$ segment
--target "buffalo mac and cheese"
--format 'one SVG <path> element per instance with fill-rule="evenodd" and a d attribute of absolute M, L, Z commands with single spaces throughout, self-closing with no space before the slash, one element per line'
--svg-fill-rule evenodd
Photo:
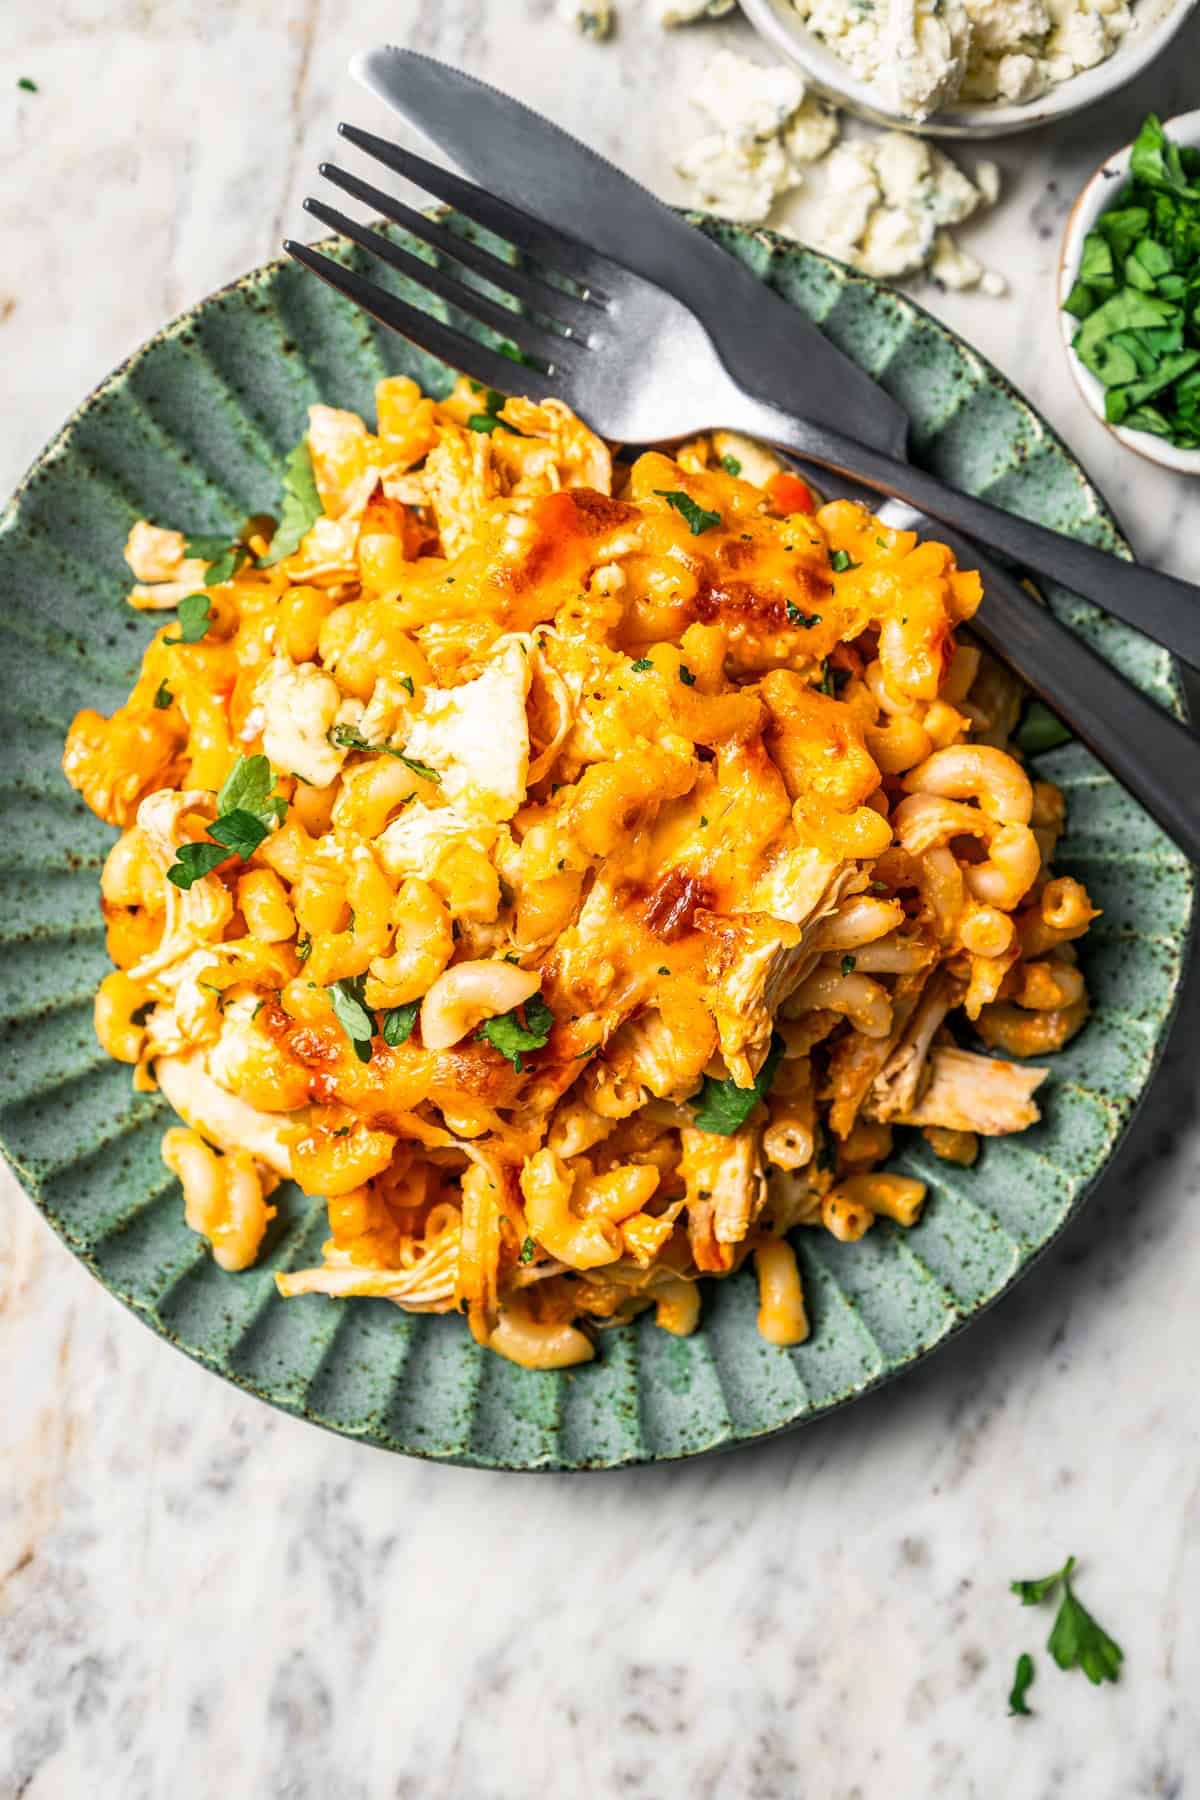
<path fill-rule="evenodd" d="M 980 581 L 939 544 L 889 529 L 852 503 L 823 504 L 758 446 L 725 434 L 621 461 L 567 409 L 460 386 L 440 403 L 394 377 L 379 385 L 377 433 L 352 413 L 313 406 L 280 521 L 252 518 L 230 543 L 140 521 L 127 542 L 134 608 L 167 610 L 128 702 L 110 718 L 83 710 L 71 726 L 63 768 L 94 812 L 121 830 L 101 877 L 112 962 L 95 1002 L 100 1043 L 176 1110 L 162 1153 L 182 1185 L 187 1220 L 229 1271 L 255 1261 L 284 1178 L 329 1202 L 322 1264 L 276 1276 L 284 1295 L 382 1296 L 413 1312 L 463 1311 L 477 1340 L 527 1367 L 561 1367 L 593 1357 L 597 1330 L 651 1308 L 667 1331 L 690 1333 L 699 1317 L 700 1281 L 755 1259 L 763 1335 L 786 1346 L 808 1334 L 803 1285 L 788 1234 L 802 1224 L 856 1240 L 878 1219 L 915 1223 L 925 1186 L 885 1167 L 897 1126 L 922 1133 L 938 1156 L 968 1165 L 983 1138 L 1030 1126 L 1045 1069 L 1009 1059 L 1059 1049 L 1088 1011 L 1074 945 L 1094 915 L 1083 887 L 1049 869 L 1064 804 L 1007 746 L 1023 698 L 1012 676 L 960 633 L 980 601 Z"/>

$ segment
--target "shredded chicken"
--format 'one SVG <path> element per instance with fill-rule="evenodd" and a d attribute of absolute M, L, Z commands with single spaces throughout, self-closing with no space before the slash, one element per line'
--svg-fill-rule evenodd
<path fill-rule="evenodd" d="M 920 1100 L 910 1109 L 894 1117 L 894 1123 L 918 1126 L 938 1126 L 951 1130 L 976 1132 L 984 1136 L 997 1136 L 1025 1130 L 1041 1117 L 1032 1097 L 1049 1073 L 1048 1069 L 1024 1066 L 953 1048 L 936 1047 L 930 1057 L 930 1079 Z"/>

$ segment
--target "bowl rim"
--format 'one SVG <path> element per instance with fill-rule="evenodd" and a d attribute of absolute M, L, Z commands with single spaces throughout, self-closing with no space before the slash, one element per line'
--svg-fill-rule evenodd
<path fill-rule="evenodd" d="M 1076 280 L 1086 236 L 1110 205 L 1117 185 L 1128 173 L 1133 145 L 1132 141 L 1106 157 L 1082 187 L 1067 218 L 1059 254 L 1056 285 L 1056 305 L 1060 339 L 1075 383 L 1088 409 L 1117 441 L 1148 461 L 1178 473 L 1200 475 L 1200 449 L 1183 449 L 1150 433 L 1110 423 L 1105 416 L 1104 389 L 1097 377 L 1080 362 L 1072 343 L 1078 323 L 1062 307 Z M 1191 147 L 1200 148 L 1200 108 L 1164 120 L 1164 130 Z"/>
<path fill-rule="evenodd" d="M 1158 0 L 1162 10 L 1143 26 L 1145 13 L 1157 0 L 1137 0 L 1133 27 L 1101 64 L 1080 72 L 1033 100 L 1012 104 L 984 102 L 951 106 L 920 121 L 884 108 L 871 87 L 853 75 L 840 58 L 803 24 L 789 0 L 741 0 L 742 10 L 754 28 L 776 50 L 798 66 L 813 88 L 826 98 L 874 124 L 920 136 L 987 139 L 1033 129 L 1086 108 L 1132 81 L 1163 52 L 1196 8 L 1200 0 Z"/>

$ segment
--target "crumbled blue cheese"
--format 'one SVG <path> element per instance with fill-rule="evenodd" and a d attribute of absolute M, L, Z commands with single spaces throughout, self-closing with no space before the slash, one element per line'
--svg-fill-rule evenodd
<path fill-rule="evenodd" d="M 261 709 L 263 748 L 274 769 L 299 776 L 313 786 L 324 787 L 334 780 L 340 772 L 347 752 L 331 744 L 328 734 L 338 719 L 344 700 L 333 678 L 312 663 L 294 665 L 285 657 L 276 657 L 266 666 L 255 687 L 254 700 L 257 709 Z"/>
<path fill-rule="evenodd" d="M 792 0 L 803 21 L 890 110 L 919 121 L 958 101 L 1025 102 L 1107 58 L 1134 21 L 1125 0 Z"/>
<path fill-rule="evenodd" d="M 692 185 L 696 204 L 719 217 L 747 224 L 764 223 L 776 199 L 799 182 L 799 174 L 776 140 L 742 142 L 716 133 L 694 142 L 674 163 L 679 174 Z"/>
<path fill-rule="evenodd" d="M 530 684 L 529 660 L 519 644 L 511 643 L 474 679 L 449 690 L 425 689 L 423 709 L 410 726 L 405 754 L 438 770 L 445 798 L 465 816 L 481 816 L 498 821 L 510 818 L 524 800 L 530 752 L 526 702 Z"/>
<path fill-rule="evenodd" d="M 559 0 L 557 11 L 560 18 L 572 27 L 582 36 L 601 41 L 611 36 L 615 25 L 613 7 L 605 0 L 591 0 L 583 5 L 577 0 Z"/>
<path fill-rule="evenodd" d="M 690 95 L 692 103 L 707 115 L 722 134 L 738 141 L 767 139 L 779 131 L 795 113 L 806 95 L 802 76 L 784 65 L 766 66 L 722 50 L 711 59 Z"/>

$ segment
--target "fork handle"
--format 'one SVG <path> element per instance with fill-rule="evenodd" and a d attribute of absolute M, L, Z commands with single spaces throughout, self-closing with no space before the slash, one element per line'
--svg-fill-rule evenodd
<path fill-rule="evenodd" d="M 1181 579 L 1119 558 L 950 487 L 931 474 L 865 445 L 746 397 L 745 416 L 728 422 L 761 436 L 824 468 L 831 469 L 879 493 L 903 500 L 933 518 L 1008 556 L 1036 575 L 1048 576 L 1159 643 L 1194 668 L 1200 668 L 1200 587 Z"/>
<path fill-rule="evenodd" d="M 958 532 L 941 525 L 938 533 L 963 567 L 978 567 L 984 586 L 984 601 L 970 622 L 971 630 L 1017 673 L 1097 757 L 1195 864 L 1200 864 L 1200 740 L 1101 657 L 1005 571 L 983 557 Z M 857 500 L 868 498 L 847 482 L 838 491 Z"/>

